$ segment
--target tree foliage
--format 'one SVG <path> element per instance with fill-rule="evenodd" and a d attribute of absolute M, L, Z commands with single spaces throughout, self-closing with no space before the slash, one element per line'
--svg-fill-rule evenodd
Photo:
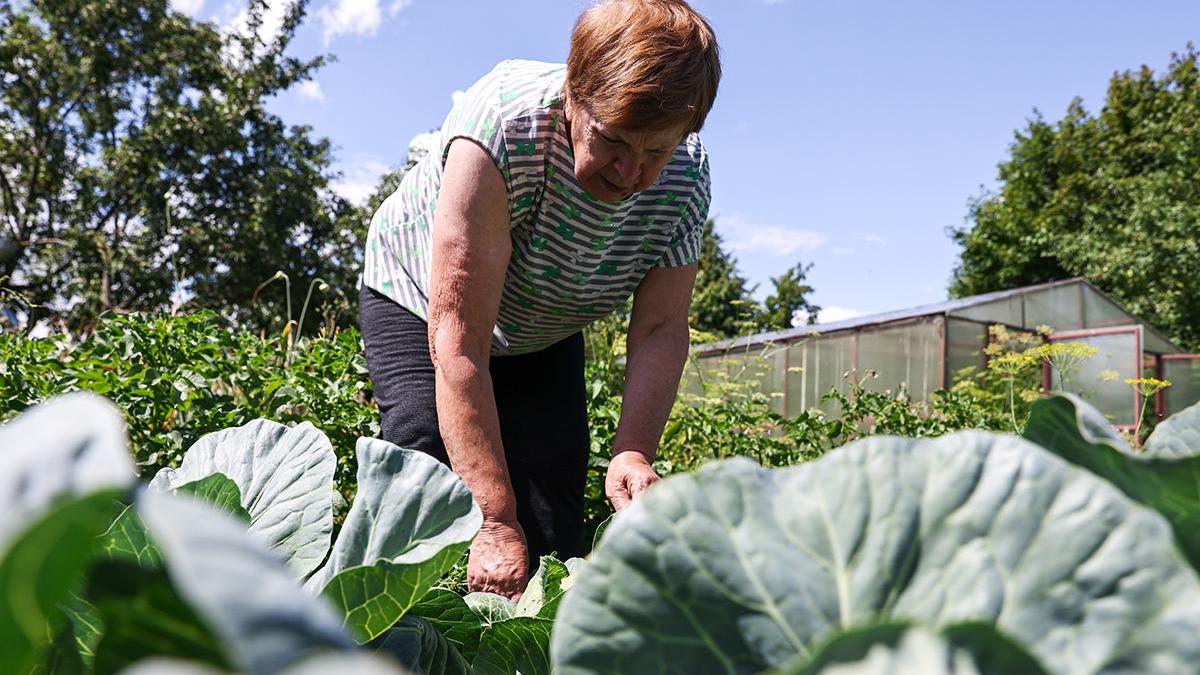
<path fill-rule="evenodd" d="M 751 332 L 755 322 L 756 306 L 751 296 L 754 289 L 738 271 L 734 257 L 722 248 L 722 237 L 715 231 L 714 220 L 708 219 L 705 224 L 698 263 L 699 267 L 690 310 L 690 324 L 693 329 L 726 337 L 731 337 Z"/>
<path fill-rule="evenodd" d="M 776 292 L 767 297 L 758 319 L 759 328 L 763 330 L 783 330 L 793 327 L 799 318 L 801 323 L 814 323 L 820 308 L 810 303 L 807 295 L 813 292 L 813 288 L 805 283 L 807 273 L 811 270 L 812 264 L 799 263 L 778 277 L 771 278 Z"/>
<path fill-rule="evenodd" d="M 249 303 L 256 286 L 278 269 L 287 272 L 299 286 L 318 275 L 343 292 L 353 290 L 364 223 L 361 211 L 332 193 L 331 145 L 303 126 L 288 126 L 265 109 L 269 98 L 310 77 L 327 59 L 297 60 L 284 53 L 304 14 L 305 1 L 290 6 L 278 35 L 265 42 L 259 34 L 266 0 L 251 0 L 247 30 L 223 32 L 170 9 L 167 0 L 39 0 L 15 4 L 0 0 L 0 187 L 0 278 L 38 308 L 34 317 L 57 316 L 71 328 L 86 329 L 101 311 L 165 310 L 182 296 L 234 318 L 262 324 L 283 314 L 283 290 L 271 289 L 255 307 Z M 298 311 L 303 292 L 292 293 Z"/>
<path fill-rule="evenodd" d="M 699 259 L 699 267 L 690 312 L 690 324 L 693 329 L 727 338 L 763 331 L 790 329 L 798 312 L 810 322 L 815 318 L 819 308 L 809 302 L 808 297 L 814 289 L 805 283 L 807 273 L 811 270 L 811 264 L 798 263 L 778 277 L 771 278 L 775 292 L 766 298 L 765 304 L 758 302 L 752 297 L 758 285 L 749 285 L 747 279 L 738 271 L 736 259 L 724 249 L 721 235 L 715 231 L 714 220 L 708 219 L 705 224 Z"/>
<path fill-rule="evenodd" d="M 1189 45 L 1185 53 L 1174 55 L 1165 71 L 1157 73 L 1148 68 L 1113 74 L 1104 104 L 1097 115 L 1089 114 L 1078 99 L 1071 104 L 1062 120 L 1048 123 L 1039 113 L 1016 136 L 1009 158 L 999 165 L 999 191 L 979 197 L 971 206 L 967 226 L 950 232 L 962 250 L 950 292 L 960 296 L 1075 276 L 1086 277 L 1187 348 L 1200 349 L 1200 75 L 1195 48 Z"/>

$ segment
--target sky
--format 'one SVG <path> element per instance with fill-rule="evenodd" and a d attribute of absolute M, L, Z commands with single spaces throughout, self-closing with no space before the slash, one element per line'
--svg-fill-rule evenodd
<path fill-rule="evenodd" d="M 1159 71 L 1191 41 L 1200 42 L 1200 4 L 1194 0 L 898 2 L 833 0 L 693 0 L 693 6 L 709 19 L 721 44 L 723 76 L 717 101 L 701 134 L 710 155 L 715 225 L 760 299 L 772 289 L 770 279 L 800 262 L 813 265 L 808 277 L 822 322 L 945 300 L 958 253 L 946 230 L 965 225 L 970 200 L 997 188 L 995 168 L 1036 109 L 1051 121 L 1059 119 L 1077 96 L 1091 112 L 1101 107 L 1111 74 L 1147 65 Z M 343 177 L 335 187 L 350 200 L 363 200 L 389 165 L 402 164 L 412 138 L 440 125 L 454 97 L 505 57 L 564 62 L 571 26 L 587 0 L 313 0 L 288 52 L 299 59 L 330 53 L 337 60 L 271 102 L 270 109 L 291 124 L 305 124 L 333 142 Z M 235 30 L 245 3 L 222 0 L 170 0 L 173 8 Z M 273 0 L 264 31 L 277 27 L 284 0 Z"/>

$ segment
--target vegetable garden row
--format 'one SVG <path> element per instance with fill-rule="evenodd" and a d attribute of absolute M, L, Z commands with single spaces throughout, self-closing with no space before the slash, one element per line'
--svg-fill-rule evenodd
<path fill-rule="evenodd" d="M 1066 395 L 1035 402 L 1023 438 L 969 430 L 932 439 L 867 437 L 794 468 L 768 469 L 742 458 L 713 462 L 692 473 L 670 477 L 612 520 L 587 561 L 543 559 L 519 603 L 483 593 L 462 595 L 439 585 L 469 545 L 481 522 L 480 512 L 457 476 L 434 460 L 372 438 L 358 440 L 357 495 L 335 533 L 335 453 L 327 436 L 309 423 L 287 426 L 262 419 L 204 436 L 188 450 L 180 466 L 139 485 L 121 414 L 98 395 L 73 393 L 28 410 L 0 431 L 0 672 L 155 673 L 397 673 L 755 673 L 1189 673 L 1200 669 L 1200 528 L 1200 407 L 1161 423 L 1137 453 L 1087 404 Z"/>

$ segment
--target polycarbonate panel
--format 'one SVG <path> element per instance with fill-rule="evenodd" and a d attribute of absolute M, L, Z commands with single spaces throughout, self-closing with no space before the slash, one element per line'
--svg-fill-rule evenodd
<path fill-rule="evenodd" d="M 1192 358 L 1182 359 L 1163 359 L 1163 378 L 1173 384 L 1163 392 L 1166 415 L 1172 415 L 1200 402 L 1200 355 Z"/>
<path fill-rule="evenodd" d="M 1125 384 L 1125 380 L 1141 376 L 1136 372 L 1140 357 L 1136 352 L 1135 332 L 1055 340 L 1052 342 L 1082 342 L 1100 350 L 1098 354 L 1084 361 L 1068 376 L 1066 390 L 1078 395 L 1101 411 L 1114 424 L 1120 426 L 1131 426 L 1135 424 L 1134 394 L 1130 385 Z M 1059 372 L 1053 371 L 1051 379 L 1052 389 L 1059 390 L 1064 389 Z"/>
<path fill-rule="evenodd" d="M 1068 284 L 1021 295 L 1024 301 L 1024 327 L 1031 330 L 1043 325 L 1049 326 L 1056 331 L 1079 329 L 1083 327 L 1083 297 L 1081 292 L 1082 284 Z"/>
<path fill-rule="evenodd" d="M 832 389 L 845 393 L 849 391 L 847 375 L 851 367 L 852 335 L 843 333 L 839 335 L 815 336 L 790 345 L 788 359 L 792 371 L 788 375 L 787 415 L 794 416 L 805 410 L 819 408 L 831 415 L 838 415 L 841 407 L 834 402 L 822 402 L 821 398 Z"/>
<path fill-rule="evenodd" d="M 1019 294 L 1008 298 L 966 308 L 951 313 L 950 316 L 955 316 L 991 324 L 1002 324 L 1019 327 L 1023 325 L 1022 300 Z"/>
<path fill-rule="evenodd" d="M 987 325 L 958 319 L 950 318 L 946 322 L 946 340 L 947 376 L 948 384 L 952 385 L 964 376 L 964 369 L 973 367 L 972 374 L 982 371 L 985 367 L 983 350 L 987 343 Z"/>
<path fill-rule="evenodd" d="M 684 395 L 693 397 L 714 396 L 721 394 L 742 395 L 752 392 L 762 393 L 776 412 L 784 413 L 784 387 L 786 350 L 780 345 L 767 344 L 735 349 L 728 352 L 696 358 L 689 363 L 681 380 L 681 391 Z"/>
<path fill-rule="evenodd" d="M 886 391 L 896 394 L 903 390 L 907 392 L 910 400 L 924 400 L 928 394 L 939 387 L 940 361 L 940 323 L 929 322 L 909 324 L 861 331 L 858 338 L 858 377 L 865 380 L 865 387 L 877 391 Z M 868 371 L 875 371 L 876 377 L 868 378 Z"/>
<path fill-rule="evenodd" d="M 1118 306 L 1090 287 L 1083 286 L 1085 324 L 1087 328 L 1097 328 L 1127 325 L 1137 323 L 1137 319 L 1132 315 Z"/>
<path fill-rule="evenodd" d="M 787 361 L 789 365 L 786 390 L 787 395 L 785 414 L 789 417 L 795 417 L 804 411 L 817 406 L 812 397 L 813 384 L 809 381 L 810 376 L 809 364 L 815 357 L 815 342 L 821 338 L 807 338 L 803 340 L 791 343 L 787 348 Z"/>

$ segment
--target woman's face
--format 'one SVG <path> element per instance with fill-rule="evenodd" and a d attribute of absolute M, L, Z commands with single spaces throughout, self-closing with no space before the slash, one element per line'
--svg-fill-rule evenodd
<path fill-rule="evenodd" d="M 564 111 L 568 122 L 575 164 L 574 170 L 576 178 L 588 193 L 600 200 L 613 202 L 622 200 L 649 187 L 657 178 L 687 133 L 682 127 L 663 131 L 638 131 L 607 126 L 592 117 L 584 107 L 571 105 L 569 99 Z"/>

